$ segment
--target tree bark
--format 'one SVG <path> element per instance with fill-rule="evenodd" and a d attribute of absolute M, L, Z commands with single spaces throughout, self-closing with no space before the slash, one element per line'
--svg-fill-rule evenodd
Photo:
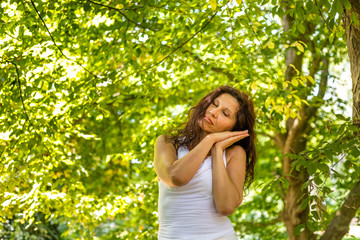
<path fill-rule="evenodd" d="M 302 189 L 303 184 L 309 180 L 309 175 L 306 169 L 302 167 L 298 170 L 294 169 L 291 172 L 291 166 L 292 162 L 289 156 L 283 159 L 283 173 L 289 181 L 289 187 L 286 192 L 284 209 L 282 216 L 287 229 L 288 235 L 290 240 L 306 240 L 315 239 L 315 235 L 311 230 L 307 228 L 306 223 L 309 217 L 309 205 L 302 209 L 300 208 L 301 204 L 309 195 L 309 191 L 306 187 Z M 306 136 L 312 129 L 309 123 L 310 119 L 317 113 L 318 106 L 314 106 L 310 107 L 304 104 L 299 111 L 300 118 L 288 119 L 286 125 L 286 134 L 278 133 L 274 135 L 279 137 L 276 139 L 283 142 L 278 144 L 282 147 L 282 154 L 290 153 L 297 154 L 306 149 L 306 144 L 308 140 Z M 321 78 L 319 91 L 317 96 L 323 99 L 327 86 L 329 62 L 328 58 L 317 53 L 314 49 L 316 43 L 309 39 L 308 35 L 312 34 L 315 30 L 314 26 L 307 21 L 305 34 L 301 34 L 295 38 L 290 38 L 291 43 L 300 40 L 306 42 L 311 46 L 313 60 L 309 68 L 310 76 L 314 77 L 317 72 L 321 69 Z M 293 67 L 300 73 L 302 72 L 303 58 L 303 53 L 297 54 L 295 48 L 291 48 L 286 52 L 285 61 L 286 65 L 285 80 L 289 81 L 298 74 Z M 294 20 L 290 15 L 285 15 L 282 20 L 284 31 L 288 31 L 292 25 Z M 294 237 L 294 230 L 299 224 L 304 224 L 304 230 L 298 235 Z M 310 94 L 310 91 L 300 96 L 303 99 L 307 99 L 307 94 Z M 307 87 L 313 87 L 312 83 L 308 82 Z M 329 42 L 325 41 L 322 46 L 325 47 Z M 286 0 L 281 3 L 286 4 Z"/>
<path fill-rule="evenodd" d="M 360 129 L 360 25 L 356 26 L 351 22 L 351 14 L 355 13 L 359 20 L 360 18 L 360 2 L 357 0 L 349 0 L 352 6 L 350 10 L 345 9 L 343 16 L 343 21 L 345 29 L 348 52 L 350 61 L 352 82 L 353 102 L 353 124 Z M 320 240 L 340 240 L 349 230 L 349 225 L 360 206 L 360 181 L 358 181 L 349 193 L 341 208 L 336 212 L 334 217 L 326 229 L 324 234 L 321 236 Z M 358 136 L 360 139 L 360 135 L 358 132 Z"/>
<path fill-rule="evenodd" d="M 349 231 L 349 225 L 357 210 L 360 206 L 360 182 L 359 180 L 353 188 L 352 188 L 345 201 L 341 207 L 336 213 L 330 224 L 327 227 L 325 233 L 321 236 L 320 240 L 341 240 L 345 234 Z"/>
<path fill-rule="evenodd" d="M 295 169 L 291 171 L 291 160 L 288 156 L 283 159 L 283 173 L 289 181 L 289 187 L 286 192 L 285 197 L 285 204 L 282 216 L 287 229 L 288 235 L 291 240 L 296 239 L 307 240 L 313 238 L 313 233 L 305 227 L 305 230 L 295 237 L 294 232 L 295 227 L 301 224 L 305 224 L 309 216 L 309 210 L 308 206 L 304 209 L 299 209 L 302 202 L 309 194 L 307 188 L 301 189 L 302 185 L 310 178 L 305 168 L 301 168 L 299 172 Z M 290 153 L 298 154 L 306 148 L 307 139 L 302 136 L 304 131 L 311 116 L 309 116 L 308 111 L 304 111 L 307 107 L 304 106 L 300 113 L 301 119 L 297 118 L 295 119 L 289 118 L 287 121 L 287 133 L 280 138 L 282 141 L 281 145 L 283 154 Z M 286 53 L 285 60 L 286 66 L 285 81 L 290 81 L 297 74 L 296 70 L 302 72 L 303 53 L 298 55 L 295 48 L 289 48 Z M 290 15 L 285 15 L 282 20 L 284 31 L 288 31 L 290 29 L 294 19 Z M 296 41 L 296 39 L 290 39 L 291 42 Z M 281 135 L 279 132 L 277 135 Z"/>
<path fill-rule="evenodd" d="M 346 33 L 346 38 L 351 70 L 352 83 L 353 101 L 353 124 L 359 128 L 360 128 L 360 25 L 356 26 L 352 23 L 351 18 L 351 14 L 354 13 L 360 21 L 360 2 L 357 0 L 349 0 L 352 6 L 351 10 L 344 9 L 346 10 L 343 16 L 344 25 Z M 360 135 L 357 136 L 360 137 Z"/>

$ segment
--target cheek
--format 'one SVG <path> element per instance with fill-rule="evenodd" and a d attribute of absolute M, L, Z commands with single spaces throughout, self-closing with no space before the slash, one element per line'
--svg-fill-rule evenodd
<path fill-rule="evenodd" d="M 223 124 L 224 131 L 225 130 L 232 130 L 235 125 L 235 122 L 232 120 L 228 119 L 224 119 Z"/>
<path fill-rule="evenodd" d="M 232 121 L 231 120 L 229 124 L 231 131 L 235 126 L 236 122 L 237 121 L 233 120 Z"/>

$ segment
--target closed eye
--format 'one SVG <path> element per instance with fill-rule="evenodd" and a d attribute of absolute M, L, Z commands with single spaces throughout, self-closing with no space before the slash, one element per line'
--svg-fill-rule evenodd
<path fill-rule="evenodd" d="M 229 115 L 226 111 L 222 111 L 222 112 L 225 117 L 229 117 Z M 213 101 L 212 104 L 216 107 L 218 107 L 219 106 L 217 102 Z"/>

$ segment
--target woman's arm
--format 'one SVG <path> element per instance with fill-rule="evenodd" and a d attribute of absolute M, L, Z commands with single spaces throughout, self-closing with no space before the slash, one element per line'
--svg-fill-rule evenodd
<path fill-rule="evenodd" d="M 212 184 L 214 200 L 216 209 L 221 214 L 225 216 L 231 215 L 235 210 L 241 203 L 243 199 L 243 188 L 245 179 L 246 163 L 246 153 L 244 149 L 240 146 L 236 145 L 226 150 L 226 154 L 229 161 L 226 168 L 225 167 L 223 159 L 223 152 L 226 147 L 226 145 L 224 149 L 224 145 L 220 146 L 220 144 L 215 144 L 211 151 L 212 155 L 212 172 L 213 180 Z"/>
<path fill-rule="evenodd" d="M 177 158 L 176 150 L 173 144 L 165 141 L 165 137 L 166 136 L 162 135 L 157 138 L 155 145 L 154 154 L 154 164 L 155 170 L 159 178 L 166 184 L 172 187 L 175 187 L 184 185 L 190 181 L 197 171 L 209 152 L 214 142 L 209 136 L 205 137 L 198 145 L 182 158 L 178 159 Z"/>
<path fill-rule="evenodd" d="M 156 141 L 154 149 L 154 166 L 158 177 L 166 184 L 173 187 L 180 186 L 187 184 L 193 177 L 208 154 L 214 144 L 227 138 L 234 136 L 243 136 L 245 131 L 239 132 L 223 132 L 210 134 L 201 140 L 199 144 L 183 157 L 177 160 L 176 150 L 173 144 L 165 141 L 165 136 L 163 135 L 159 136 Z"/>

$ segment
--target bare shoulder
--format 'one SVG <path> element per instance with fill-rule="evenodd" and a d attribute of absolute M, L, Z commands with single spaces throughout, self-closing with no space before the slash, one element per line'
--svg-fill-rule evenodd
<path fill-rule="evenodd" d="M 163 135 L 158 136 L 155 142 L 156 149 L 157 148 L 162 149 L 166 148 L 171 149 L 175 149 L 174 145 L 169 141 L 167 139 L 168 136 L 163 134 Z"/>
<path fill-rule="evenodd" d="M 156 139 L 156 142 L 154 143 L 158 144 L 162 144 L 171 143 L 167 141 L 167 138 L 168 136 L 164 134 L 161 134 L 163 135 L 159 135 Z"/>
<path fill-rule="evenodd" d="M 159 136 L 156 138 L 156 144 L 158 144 L 164 142 L 165 142 L 166 138 L 166 134 L 165 136 L 164 134 Z"/>
<path fill-rule="evenodd" d="M 246 152 L 243 147 L 242 147 L 238 145 L 234 145 L 232 146 L 226 150 L 227 154 L 228 162 L 232 161 L 246 161 Z"/>

